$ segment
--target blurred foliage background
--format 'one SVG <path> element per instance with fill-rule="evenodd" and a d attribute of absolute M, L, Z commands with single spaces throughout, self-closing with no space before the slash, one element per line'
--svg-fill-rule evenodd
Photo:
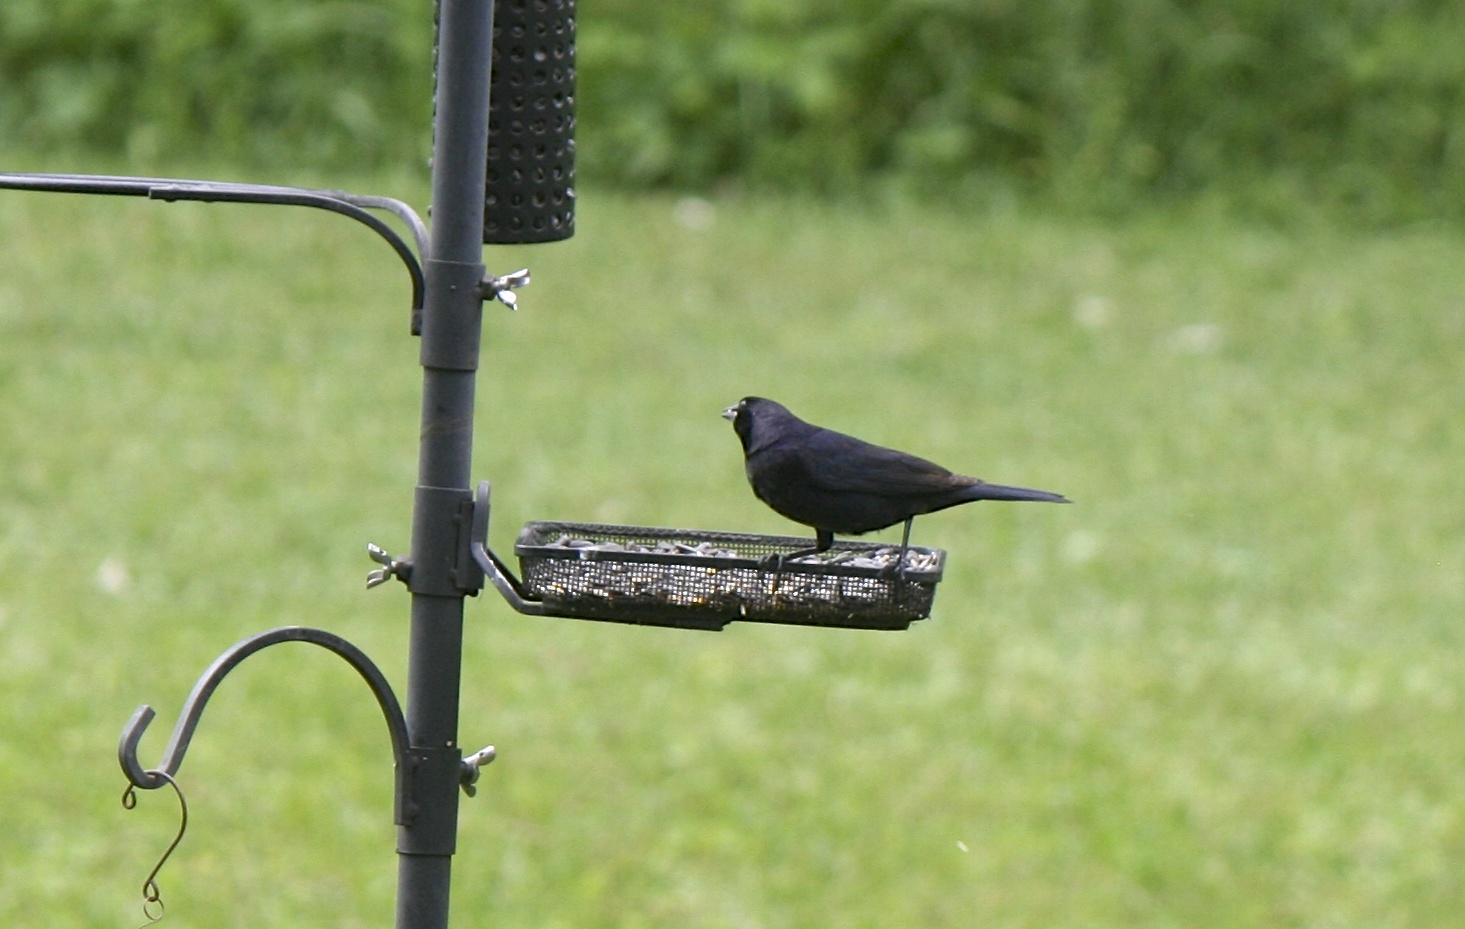
<path fill-rule="evenodd" d="M 1112 212 L 1142 202 L 1215 197 L 1264 214 L 1322 202 L 1372 222 L 1465 214 L 1465 6 L 1452 0 L 1322 0 L 1293 4 L 1254 0 L 709 0 L 698 4 L 590 0 L 579 7 L 581 181 L 630 188 L 705 190 L 721 185 L 862 195 L 890 192 L 951 199 L 1035 198 L 1070 210 Z M 142 166 L 175 157 L 331 169 L 426 163 L 430 114 L 432 14 L 429 0 L 195 0 L 182 6 L 143 0 L 7 0 L 0 8 L 0 132 L 12 148 L 116 153 Z"/>

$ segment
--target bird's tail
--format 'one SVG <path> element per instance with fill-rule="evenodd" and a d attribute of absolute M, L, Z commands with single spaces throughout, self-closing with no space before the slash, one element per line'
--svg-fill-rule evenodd
<path fill-rule="evenodd" d="M 981 482 L 966 488 L 962 496 L 962 502 L 985 500 L 1072 503 L 1061 494 L 1042 490 Z"/>

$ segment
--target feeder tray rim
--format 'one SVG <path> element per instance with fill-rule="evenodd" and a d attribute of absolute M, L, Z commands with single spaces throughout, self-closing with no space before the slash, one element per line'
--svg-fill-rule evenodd
<path fill-rule="evenodd" d="M 797 550 L 809 547 L 810 538 L 737 532 L 551 520 L 527 522 L 522 528 L 514 546 L 515 555 L 575 560 L 623 562 L 706 568 L 769 570 L 758 557 L 733 557 L 687 553 L 628 551 L 554 545 L 543 542 L 544 536 L 556 534 L 591 539 L 599 535 L 641 540 L 723 544 L 729 547 L 756 546 L 768 549 L 770 555 L 781 549 Z M 884 569 L 840 563 L 794 560 L 782 564 L 781 574 L 813 574 L 871 578 Z M 904 575 L 907 580 L 929 583 L 941 581 L 946 551 L 911 545 L 907 551 L 934 557 L 934 567 L 927 569 L 906 568 Z M 891 543 L 836 540 L 828 551 L 863 552 L 885 551 L 899 547 Z"/>

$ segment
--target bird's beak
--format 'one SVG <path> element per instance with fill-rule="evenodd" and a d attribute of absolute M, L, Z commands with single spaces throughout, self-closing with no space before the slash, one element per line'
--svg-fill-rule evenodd
<path fill-rule="evenodd" d="M 732 421 L 736 419 L 738 408 L 735 404 L 723 410 L 721 414 L 722 418 Z"/>

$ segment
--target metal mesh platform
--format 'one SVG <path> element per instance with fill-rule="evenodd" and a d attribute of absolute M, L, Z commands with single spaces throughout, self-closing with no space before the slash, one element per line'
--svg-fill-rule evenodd
<path fill-rule="evenodd" d="M 879 629 L 902 629 L 928 616 L 944 565 L 945 551 L 910 547 L 903 576 L 896 576 L 895 561 L 899 546 L 841 540 L 825 553 L 785 562 L 778 572 L 764 565 L 762 558 L 808 549 L 811 539 L 691 530 L 559 522 L 533 522 L 525 525 L 516 543 L 525 592 L 556 614 L 639 624 L 718 629 L 733 621 Z"/>

